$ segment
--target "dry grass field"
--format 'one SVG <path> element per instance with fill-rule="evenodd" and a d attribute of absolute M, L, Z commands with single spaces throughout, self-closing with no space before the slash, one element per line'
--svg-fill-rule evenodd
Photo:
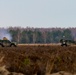
<path fill-rule="evenodd" d="M 25 75 L 48 75 L 62 71 L 64 71 L 72 74 L 76 73 L 76 46 L 61 47 L 60 45 L 51 45 L 45 44 L 45 45 L 43 44 L 39 45 L 41 44 L 33 45 L 35 44 L 31 45 L 27 44 L 28 45 L 18 45 L 18 47 L 0 47 L 0 67 L 5 66 L 5 67 L 8 72 L 13 73 L 11 72 L 21 73 Z M 12 75 L 11 73 L 10 75 Z"/>

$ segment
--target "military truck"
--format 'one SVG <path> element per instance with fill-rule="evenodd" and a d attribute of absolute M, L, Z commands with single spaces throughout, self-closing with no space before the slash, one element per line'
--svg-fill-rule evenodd
<path fill-rule="evenodd" d="M 16 42 L 12 42 L 5 37 L 4 36 L 2 40 L 0 40 L 0 46 L 5 47 L 13 47 L 11 46 L 17 47 L 17 46 Z"/>
<path fill-rule="evenodd" d="M 62 39 L 60 40 L 61 46 L 67 46 L 67 40 Z"/>
<path fill-rule="evenodd" d="M 61 46 L 67 46 L 72 45 L 76 45 L 76 41 L 72 40 L 68 40 L 62 39 L 60 40 Z"/>

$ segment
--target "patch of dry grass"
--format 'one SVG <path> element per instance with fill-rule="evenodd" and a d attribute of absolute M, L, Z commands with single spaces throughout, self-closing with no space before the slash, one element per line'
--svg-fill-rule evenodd
<path fill-rule="evenodd" d="M 6 65 L 8 71 L 13 72 L 24 73 L 22 74 L 29 75 L 33 75 L 35 74 L 40 75 L 44 75 L 48 73 L 48 74 L 60 72 L 58 71 L 64 71 L 72 73 L 75 73 L 76 71 L 76 58 L 75 60 L 76 54 L 76 46 L 62 47 L 58 45 L 37 45 L 39 46 L 32 45 L 28 46 L 30 45 L 21 45 L 23 46 L 19 46 L 15 48 L 16 47 L 8 47 L 4 48 L 0 47 L 0 53 L 3 52 L 1 53 L 5 56 L 3 61 L 4 65 Z"/>

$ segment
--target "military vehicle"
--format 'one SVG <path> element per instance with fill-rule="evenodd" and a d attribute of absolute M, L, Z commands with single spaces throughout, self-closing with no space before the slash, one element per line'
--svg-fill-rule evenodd
<path fill-rule="evenodd" d="M 61 46 L 67 46 L 67 40 L 62 39 L 60 40 Z"/>
<path fill-rule="evenodd" d="M 61 46 L 67 46 L 72 45 L 76 45 L 76 41 L 72 40 L 68 40 L 62 39 L 60 40 Z"/>
<path fill-rule="evenodd" d="M 0 46 L 5 47 L 13 47 L 11 46 L 17 47 L 17 46 L 16 42 L 12 42 L 5 37 L 4 36 L 2 40 L 0 40 Z"/>

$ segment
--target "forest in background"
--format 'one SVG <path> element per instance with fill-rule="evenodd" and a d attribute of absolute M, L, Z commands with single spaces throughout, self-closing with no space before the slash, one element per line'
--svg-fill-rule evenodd
<path fill-rule="evenodd" d="M 33 28 L 28 27 L 24 28 L 18 27 L 10 27 L 6 29 L 4 28 L 0 28 L 0 37 L 3 35 L 1 33 L 5 31 L 3 30 L 7 30 L 9 34 L 10 34 L 12 38 L 11 41 L 14 41 L 18 43 L 59 43 L 59 40 L 63 38 L 64 38 L 65 35 L 65 39 L 74 40 L 76 40 L 76 28 L 35 28 L 31 27 Z"/>

